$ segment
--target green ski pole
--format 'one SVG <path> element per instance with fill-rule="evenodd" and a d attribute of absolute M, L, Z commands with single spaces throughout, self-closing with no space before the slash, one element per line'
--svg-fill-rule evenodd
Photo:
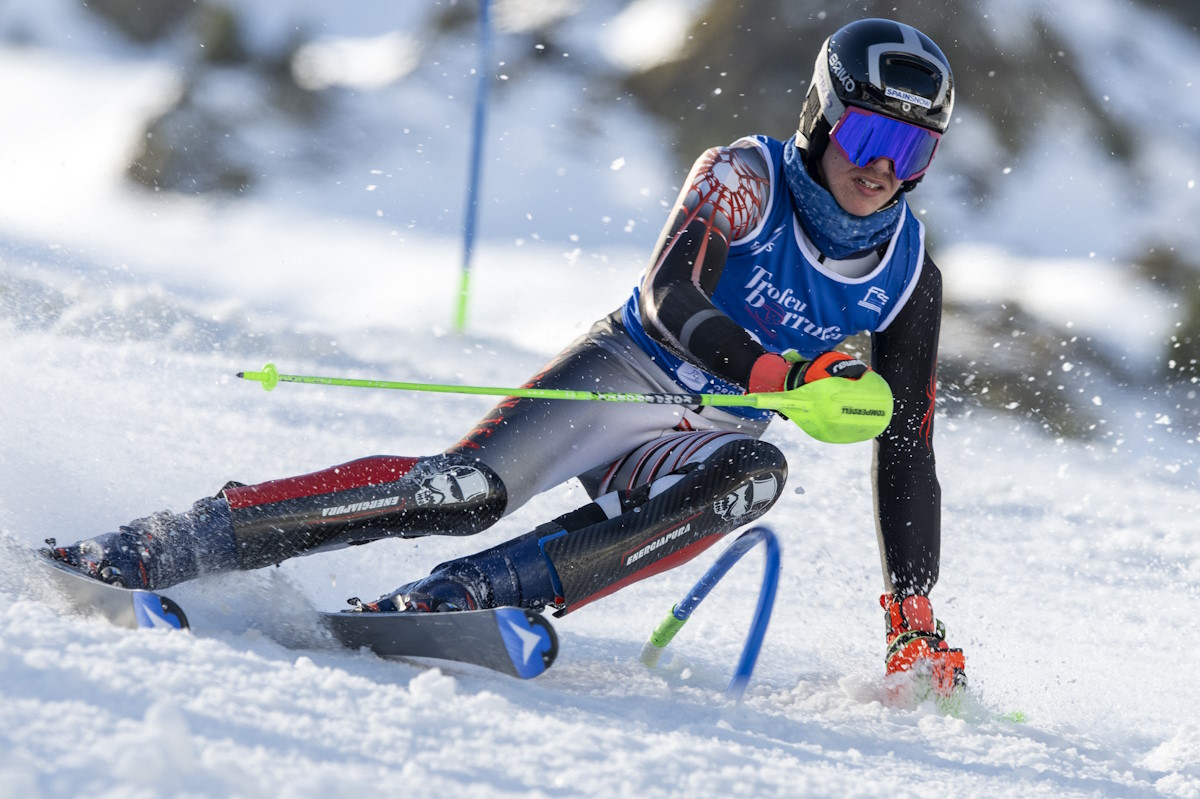
<path fill-rule="evenodd" d="M 238 378 L 259 382 L 265 390 L 271 391 L 281 382 L 393 390 L 542 399 L 678 405 L 684 406 L 751 407 L 779 412 L 794 422 L 814 439 L 829 443 L 852 443 L 872 439 L 882 433 L 891 419 L 893 408 L 892 394 L 885 380 L 872 370 L 856 380 L 833 377 L 815 381 L 790 391 L 753 393 L 743 395 L 700 393 L 637 393 L 558 389 L 469 386 L 281 374 L 273 363 L 268 363 L 259 371 L 238 372 Z"/>

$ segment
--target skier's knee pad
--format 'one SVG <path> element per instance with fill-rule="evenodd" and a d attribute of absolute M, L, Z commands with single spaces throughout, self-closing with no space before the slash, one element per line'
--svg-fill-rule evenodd
<path fill-rule="evenodd" d="M 229 486 L 221 492 L 230 505 L 240 567 L 248 569 L 269 565 L 297 555 L 370 541 L 387 536 L 470 535 L 487 528 L 503 515 L 507 502 L 504 486 L 497 475 L 485 465 L 459 453 L 417 458 L 369 457 L 306 475 L 249 486 Z"/>
<path fill-rule="evenodd" d="M 676 479 L 696 465 L 706 461 L 727 444 L 733 441 L 752 441 L 751 437 L 743 433 L 728 431 L 689 431 L 671 434 L 653 440 L 634 450 L 611 466 L 599 484 L 598 494 L 616 491 L 636 491 L 644 486 L 655 484 L 655 492 L 659 492 L 674 481 L 671 476 Z"/>
<path fill-rule="evenodd" d="M 647 444 L 616 465 L 608 485 L 612 490 L 591 504 L 558 520 L 560 529 L 542 535 L 537 542 L 550 565 L 558 604 L 567 612 L 640 580 L 687 562 L 731 531 L 757 519 L 772 506 L 782 491 L 788 469 L 782 453 L 773 445 L 738 433 L 699 434 L 688 433 Z"/>

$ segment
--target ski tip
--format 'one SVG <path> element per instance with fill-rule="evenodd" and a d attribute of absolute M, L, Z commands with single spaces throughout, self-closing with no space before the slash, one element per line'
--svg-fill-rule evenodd
<path fill-rule="evenodd" d="M 134 609 L 138 627 L 149 629 L 170 629 L 185 630 L 189 628 L 189 623 L 181 607 L 171 599 L 151 592 L 141 591 L 134 591 Z"/>
<path fill-rule="evenodd" d="M 502 608 L 496 612 L 496 621 L 516 675 L 522 679 L 531 679 L 544 673 L 554 662 L 558 653 L 558 643 L 557 636 L 550 622 L 540 614 L 530 610 L 515 608 Z"/>

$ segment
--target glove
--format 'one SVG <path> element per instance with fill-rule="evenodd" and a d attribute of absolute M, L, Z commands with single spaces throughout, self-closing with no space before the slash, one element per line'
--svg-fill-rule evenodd
<path fill-rule="evenodd" d="M 962 649 L 949 647 L 945 640 L 945 632 L 943 624 L 934 618 L 928 597 L 915 595 L 901 599 L 890 594 L 885 594 L 879 598 L 887 619 L 887 634 L 886 672 L 889 676 L 911 671 L 928 673 L 932 689 L 940 697 L 951 697 L 956 690 L 966 686 L 965 659 Z M 889 694 L 903 686 L 899 681 L 889 680 Z"/>
<path fill-rule="evenodd" d="M 830 351 L 819 354 L 811 360 L 790 361 L 775 353 L 767 353 L 759 357 L 752 366 L 747 393 L 760 393 L 788 391 L 815 381 L 831 377 L 858 380 L 871 369 L 861 360 L 837 351 Z"/>

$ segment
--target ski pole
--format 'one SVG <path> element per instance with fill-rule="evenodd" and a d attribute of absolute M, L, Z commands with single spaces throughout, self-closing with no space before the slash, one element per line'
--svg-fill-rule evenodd
<path fill-rule="evenodd" d="M 281 374 L 273 363 L 268 363 L 259 371 L 238 372 L 236 377 L 260 383 L 267 392 L 282 382 L 379 389 L 558 400 L 570 400 L 693 406 L 750 407 L 776 411 L 784 415 L 815 439 L 829 443 L 853 443 L 873 439 L 884 431 L 892 416 L 892 394 L 885 380 L 875 372 L 869 370 L 861 379 L 826 378 L 788 391 L 741 394 L 685 393 L 638 393 L 559 389 L 470 386 Z"/>

